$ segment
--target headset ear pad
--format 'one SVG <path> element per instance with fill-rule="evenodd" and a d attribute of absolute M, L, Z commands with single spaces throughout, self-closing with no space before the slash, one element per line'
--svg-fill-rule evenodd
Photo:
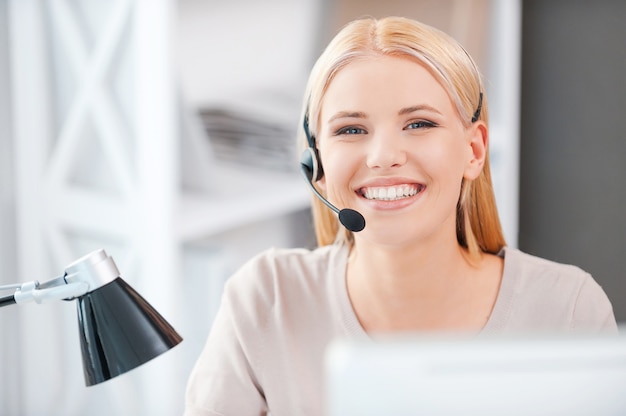
<path fill-rule="evenodd" d="M 322 166 L 319 161 L 319 157 L 317 149 L 313 147 L 308 147 L 302 154 L 300 160 L 301 167 L 305 172 L 308 179 L 312 182 L 316 182 L 320 180 L 324 175 Z"/>

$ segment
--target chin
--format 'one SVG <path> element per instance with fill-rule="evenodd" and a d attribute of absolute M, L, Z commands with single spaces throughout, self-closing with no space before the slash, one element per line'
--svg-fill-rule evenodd
<path fill-rule="evenodd" d="M 419 233 L 409 229 L 403 224 L 397 227 L 390 227 L 386 225 L 372 225 L 373 220 L 364 227 L 366 228 L 355 236 L 355 241 L 362 237 L 365 240 L 370 244 L 374 244 L 392 247 L 405 247 L 416 243 L 419 239 Z"/>

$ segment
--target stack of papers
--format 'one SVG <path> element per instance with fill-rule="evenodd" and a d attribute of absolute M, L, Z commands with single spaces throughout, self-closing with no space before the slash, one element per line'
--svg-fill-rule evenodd
<path fill-rule="evenodd" d="M 209 138 L 216 158 L 220 160 L 249 167 L 260 168 L 283 171 L 296 171 L 298 166 L 296 137 L 297 131 L 297 116 L 285 117 L 281 120 L 276 117 L 267 117 L 262 114 L 244 109 L 222 106 L 218 107 L 203 108 L 200 112 L 201 120 Z"/>

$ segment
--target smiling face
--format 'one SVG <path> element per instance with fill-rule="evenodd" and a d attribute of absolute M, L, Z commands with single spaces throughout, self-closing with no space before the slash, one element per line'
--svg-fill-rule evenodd
<path fill-rule="evenodd" d="M 401 57 L 377 56 L 351 62 L 337 73 L 327 89 L 321 107 L 317 141 L 325 176 L 319 183 L 326 192 L 329 200 L 341 208 L 349 207 L 362 213 L 367 222 L 366 229 L 354 237 L 388 245 L 400 245 L 414 242 L 437 241 L 456 242 L 456 208 L 463 178 L 471 180 L 478 176 L 484 162 L 486 143 L 486 128 L 481 121 L 465 128 L 446 91 L 428 70 L 414 60 Z"/>

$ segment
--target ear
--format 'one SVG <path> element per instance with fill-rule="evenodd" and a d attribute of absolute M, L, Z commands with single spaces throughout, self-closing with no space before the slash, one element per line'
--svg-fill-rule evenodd
<path fill-rule="evenodd" d="M 467 131 L 468 137 L 467 135 L 469 149 L 468 150 L 468 161 L 464 173 L 464 178 L 470 180 L 476 179 L 482 171 L 487 157 L 488 147 L 488 130 L 486 124 L 482 121 L 476 121 Z"/>

